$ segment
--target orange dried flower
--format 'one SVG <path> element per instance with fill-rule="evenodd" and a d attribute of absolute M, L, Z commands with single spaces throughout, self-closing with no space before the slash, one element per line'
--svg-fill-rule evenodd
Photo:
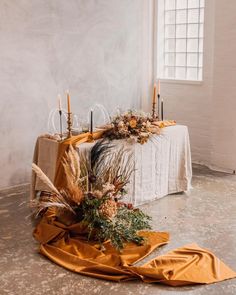
<path fill-rule="evenodd" d="M 131 128 L 135 128 L 137 125 L 137 120 L 135 119 L 131 119 L 129 122 L 129 124 Z"/>

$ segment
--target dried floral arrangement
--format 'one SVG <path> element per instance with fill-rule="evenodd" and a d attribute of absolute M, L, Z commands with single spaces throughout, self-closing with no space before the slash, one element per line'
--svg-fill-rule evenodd
<path fill-rule="evenodd" d="M 137 233 L 141 230 L 151 228 L 149 224 L 151 218 L 138 209 L 134 209 L 132 204 L 125 204 L 122 200 L 123 195 L 126 193 L 125 188 L 133 171 L 132 157 L 131 153 L 127 158 L 127 152 L 123 149 L 116 151 L 112 150 L 112 146 L 109 140 L 104 139 L 97 142 L 90 151 L 86 151 L 82 154 L 78 155 L 77 151 L 71 146 L 63 159 L 63 165 L 65 172 L 67 183 L 65 188 L 58 190 L 41 170 L 34 163 L 32 167 L 37 176 L 48 186 L 49 192 L 42 192 L 39 198 L 32 201 L 31 206 L 34 210 L 34 217 L 42 216 L 50 208 L 55 208 L 57 219 L 64 224 L 69 225 L 79 222 L 86 230 L 86 235 L 89 240 L 94 240 L 99 242 L 101 246 L 104 241 L 110 240 L 113 246 L 118 250 L 122 250 L 125 242 L 134 242 L 140 245 L 144 243 L 144 238 Z"/>
<path fill-rule="evenodd" d="M 155 123 L 153 119 L 150 115 L 143 112 L 139 112 L 131 110 L 121 115 L 119 115 L 113 118 L 111 124 L 111 128 L 103 135 L 111 139 L 126 139 L 130 138 L 135 140 L 139 143 L 143 144 L 146 143 L 151 134 L 160 134 L 160 129 Z"/>

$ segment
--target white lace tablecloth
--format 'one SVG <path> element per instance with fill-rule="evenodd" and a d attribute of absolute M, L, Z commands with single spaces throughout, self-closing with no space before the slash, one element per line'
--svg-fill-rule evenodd
<path fill-rule="evenodd" d="M 133 158 L 135 170 L 132 175 L 130 183 L 128 187 L 128 194 L 125 200 L 132 203 L 136 206 L 146 203 L 170 194 L 189 190 L 191 186 L 192 171 L 190 145 L 189 138 L 188 127 L 181 125 L 177 125 L 161 129 L 161 135 L 152 135 L 148 142 L 142 145 L 138 143 L 132 144 L 124 140 L 115 140 L 115 148 L 123 146 L 134 154 Z M 88 143 L 84 143 L 79 146 L 81 153 L 85 149 L 90 148 L 94 144 Z"/>

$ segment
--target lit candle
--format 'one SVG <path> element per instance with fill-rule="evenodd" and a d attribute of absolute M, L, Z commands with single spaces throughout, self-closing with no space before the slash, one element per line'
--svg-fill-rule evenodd
<path fill-rule="evenodd" d="M 93 111 L 91 108 L 90 117 L 90 133 L 93 134 Z"/>
<path fill-rule="evenodd" d="M 62 110 L 61 103 L 61 96 L 62 95 L 58 94 L 58 110 L 61 111 Z"/>
<path fill-rule="evenodd" d="M 153 97 L 153 104 L 156 104 L 157 92 L 157 86 L 155 82 L 154 86 Z"/>
<path fill-rule="evenodd" d="M 70 98 L 69 92 L 67 89 L 67 103 L 68 113 L 71 113 Z"/>
<path fill-rule="evenodd" d="M 158 96 L 160 96 L 160 80 L 158 80 Z"/>
<path fill-rule="evenodd" d="M 161 118 L 163 122 L 164 118 L 164 112 L 163 108 L 164 106 L 164 102 L 162 98 L 161 103 Z"/>

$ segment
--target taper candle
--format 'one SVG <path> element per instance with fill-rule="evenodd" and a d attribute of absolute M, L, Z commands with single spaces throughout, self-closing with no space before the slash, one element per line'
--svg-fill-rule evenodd
<path fill-rule="evenodd" d="M 153 99 L 152 103 L 155 104 L 156 104 L 157 92 L 157 86 L 155 82 L 154 85 L 153 95 Z"/>
<path fill-rule="evenodd" d="M 164 119 L 164 102 L 162 98 L 161 103 L 161 118 L 163 122 Z"/>
<path fill-rule="evenodd" d="M 70 98 L 70 95 L 68 89 L 67 92 L 67 103 L 68 113 L 71 113 Z"/>
<path fill-rule="evenodd" d="M 93 134 L 93 111 L 91 108 L 90 117 L 90 133 Z"/>

